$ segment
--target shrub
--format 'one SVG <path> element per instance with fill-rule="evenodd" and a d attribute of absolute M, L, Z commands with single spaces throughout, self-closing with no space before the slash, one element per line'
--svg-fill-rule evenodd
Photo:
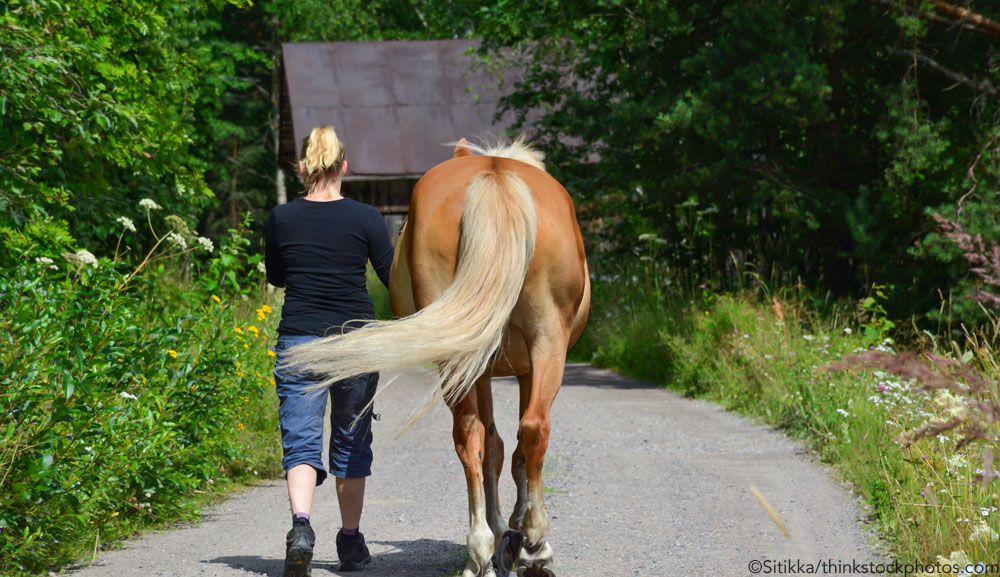
<path fill-rule="evenodd" d="M 233 230 L 217 252 L 192 273 L 198 282 L 179 284 L 170 280 L 184 276 L 177 255 L 190 256 L 177 237 L 153 233 L 157 243 L 129 273 L 117 259 L 98 258 L 84 250 L 43 254 L 28 236 L 6 244 L 18 257 L 0 270 L 0 412 L 4 423 L 0 431 L 0 574 L 41 571 L 80 556 L 83 544 L 115 538 L 133 526 L 193 514 L 190 492 L 208 487 L 220 479 L 235 478 L 273 467 L 273 459 L 254 463 L 254 455 L 265 455 L 276 445 L 267 335 L 273 330 L 272 311 L 255 265 L 261 257 L 248 255 L 242 230 Z"/>

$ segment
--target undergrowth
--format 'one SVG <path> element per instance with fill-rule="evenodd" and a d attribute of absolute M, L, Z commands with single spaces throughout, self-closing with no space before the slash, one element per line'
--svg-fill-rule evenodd
<path fill-rule="evenodd" d="M 981 342 L 947 348 L 953 358 L 967 362 L 988 385 L 976 392 L 959 379 L 947 390 L 935 389 L 886 367 L 833 371 L 830 364 L 858 354 L 875 353 L 897 358 L 881 302 L 887 296 L 877 290 L 854 310 L 820 315 L 806 299 L 790 295 L 705 295 L 697 301 L 670 301 L 647 273 L 594 281 L 590 324 L 570 358 L 589 362 L 693 396 L 712 400 L 727 408 L 751 415 L 805 441 L 812 451 L 838 468 L 870 504 L 873 519 L 891 543 L 901 562 L 962 561 L 999 563 L 1000 489 L 991 455 L 996 453 L 998 423 L 985 412 L 975 415 L 986 434 L 965 443 L 958 427 L 916 439 L 906 433 L 987 407 L 1000 407 L 998 357 L 994 349 Z M 915 357 L 910 363 L 930 363 Z"/>
<path fill-rule="evenodd" d="M 87 556 L 142 527 L 195 516 L 207 493 L 277 473 L 280 460 L 269 343 L 273 338 L 278 302 L 264 287 L 259 255 L 249 254 L 242 229 L 232 230 L 219 249 L 188 230 L 179 217 L 155 218 L 155 203 L 143 201 L 156 244 L 151 248 L 129 247 L 129 233 L 136 231 L 132 219 L 122 219 L 122 237 L 117 254 L 96 256 L 85 250 L 62 252 L 23 233 L 5 237 L 0 290 L 0 575 L 40 574 Z M 128 247 L 141 256 L 130 260 L 122 257 Z M 155 231 L 165 224 L 173 231 L 167 234 Z"/>

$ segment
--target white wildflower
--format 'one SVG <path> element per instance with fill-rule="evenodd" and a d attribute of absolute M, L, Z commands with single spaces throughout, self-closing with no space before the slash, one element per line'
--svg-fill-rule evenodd
<path fill-rule="evenodd" d="M 125 229 L 132 232 L 136 232 L 136 229 L 132 220 L 124 216 L 116 218 L 116 222 L 120 223 L 123 227 Z"/>
<path fill-rule="evenodd" d="M 257 263 L 256 268 L 260 273 L 265 274 L 266 274 L 266 266 L 264 262 L 265 261 L 261 261 Z"/>
<path fill-rule="evenodd" d="M 77 260 L 80 264 L 90 264 L 97 268 L 98 262 L 96 257 L 90 252 L 84 249 L 81 249 L 75 253 Z"/>
<path fill-rule="evenodd" d="M 136 396 L 124 391 L 120 392 L 120 397 L 127 399 L 133 400 L 137 400 L 137 396 Z"/>
<path fill-rule="evenodd" d="M 967 410 L 968 406 L 962 399 L 954 395 L 949 390 L 941 389 L 935 393 L 934 402 L 940 407 L 945 410 L 945 416 L 956 417 L 962 417 Z"/>
<path fill-rule="evenodd" d="M 957 471 L 966 469 L 969 466 L 964 455 L 960 453 L 956 453 L 956 454 L 946 460 L 947 468 L 951 471 Z"/>
<path fill-rule="evenodd" d="M 148 211 L 151 210 L 158 210 L 161 208 L 156 202 L 151 199 L 146 198 L 139 201 L 139 207 L 144 208 Z"/>
<path fill-rule="evenodd" d="M 55 270 L 59 270 L 59 266 L 55 265 L 53 259 L 46 257 L 36 257 L 35 262 L 39 264 L 44 265 L 49 269 Z"/>
<path fill-rule="evenodd" d="M 184 238 L 180 235 L 175 232 L 171 232 L 166 236 L 166 240 L 172 244 L 183 250 L 187 249 L 187 244 Z"/>
<path fill-rule="evenodd" d="M 998 535 L 997 531 L 986 524 L 980 521 L 976 526 L 972 533 L 968 536 L 970 541 L 976 541 L 991 542 L 1000 540 L 1000 535 Z"/>
<path fill-rule="evenodd" d="M 811 341 L 815 340 L 816 337 L 813 335 L 803 335 L 803 339 L 808 340 L 806 341 Z"/>
<path fill-rule="evenodd" d="M 207 252 L 212 252 L 214 249 L 214 244 L 212 240 L 206 237 L 199 236 L 197 239 L 198 244 Z"/>
<path fill-rule="evenodd" d="M 845 418 L 850 416 L 849 412 L 843 409 L 839 408 L 835 410 Z"/>

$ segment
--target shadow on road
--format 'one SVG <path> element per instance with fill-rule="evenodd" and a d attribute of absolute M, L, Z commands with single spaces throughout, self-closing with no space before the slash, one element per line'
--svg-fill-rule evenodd
<path fill-rule="evenodd" d="M 369 541 L 369 545 L 388 546 L 390 550 L 373 555 L 373 562 L 366 567 L 363 573 L 364 577 L 383 577 L 396 576 L 419 577 L 437 577 L 454 572 L 464 566 L 465 546 L 449 541 L 421 539 L 412 541 Z M 283 560 L 256 556 L 227 556 L 207 560 L 206 562 L 226 565 L 232 568 L 264 575 L 268 577 L 282 577 Z M 339 564 L 335 557 L 325 555 L 313 559 L 312 566 L 314 576 L 319 577 L 325 573 L 331 575 L 357 576 L 356 572 L 338 572 Z"/>
<path fill-rule="evenodd" d="M 645 389 L 658 388 L 652 385 L 623 376 L 608 370 L 596 367 L 585 363 L 567 362 L 564 375 L 562 386 L 586 386 L 607 389 Z"/>
<path fill-rule="evenodd" d="M 596 367 L 586 363 L 572 362 L 566 362 L 562 386 L 586 386 L 604 389 L 651 389 L 658 388 L 651 384 L 632 379 L 609 370 Z M 495 378 L 494 382 L 499 381 L 516 383 L 516 379 L 512 377 Z"/>

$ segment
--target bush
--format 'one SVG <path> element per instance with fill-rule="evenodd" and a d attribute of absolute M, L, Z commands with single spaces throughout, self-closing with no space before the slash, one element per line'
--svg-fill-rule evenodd
<path fill-rule="evenodd" d="M 116 259 L 96 258 L 87 251 L 42 254 L 29 241 L 6 243 L 18 257 L 0 270 L 0 412 L 5 423 L 0 431 L 0 574 L 41 571 L 79 557 L 85 546 L 126 534 L 130 527 L 193 514 L 190 492 L 210 487 L 216 480 L 233 479 L 275 469 L 276 424 L 267 335 L 273 333 L 274 317 L 256 265 L 260 257 L 247 255 L 242 230 L 233 230 L 216 255 L 193 269 L 194 283 L 175 282 L 184 275 L 177 258 L 192 254 L 177 238 L 153 234 L 158 241 L 138 267 L 127 272 Z"/>

